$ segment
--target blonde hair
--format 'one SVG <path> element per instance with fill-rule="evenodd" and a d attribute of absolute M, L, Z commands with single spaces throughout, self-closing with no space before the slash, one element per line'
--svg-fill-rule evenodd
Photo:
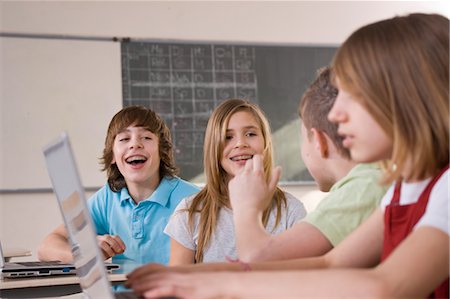
<path fill-rule="evenodd" d="M 339 49 L 333 61 L 333 70 L 343 88 L 355 96 L 381 126 L 393 143 L 393 149 L 391 160 L 383 162 L 385 170 L 384 182 L 388 183 L 400 179 L 423 179 L 435 175 L 449 163 L 449 21 L 446 17 L 435 14 L 421 14 L 417 13 L 385 20 L 365 26 L 354 32 Z M 407 177 L 402 177 L 406 163 L 413 163 Z"/>
<path fill-rule="evenodd" d="M 225 207 L 230 209 L 230 203 L 228 193 L 228 175 L 221 165 L 221 160 L 225 143 L 227 126 L 232 115 L 239 111 L 245 111 L 251 113 L 259 123 L 265 143 L 264 148 L 263 157 L 264 171 L 267 179 L 272 170 L 273 160 L 273 151 L 270 127 L 265 116 L 258 106 L 248 101 L 241 99 L 228 99 L 221 103 L 213 112 L 208 122 L 205 135 L 204 148 L 204 166 L 206 178 L 206 185 L 193 199 L 192 203 L 188 209 L 189 225 L 193 231 L 194 225 L 194 217 L 196 213 L 200 213 L 199 232 L 197 248 L 195 255 L 195 262 L 199 263 L 203 261 L 203 252 L 207 247 L 215 230 L 220 209 Z M 270 212 L 273 207 L 277 207 L 276 222 L 275 226 L 279 224 L 281 217 L 282 205 L 286 206 L 286 198 L 284 192 L 277 187 L 272 203 L 263 213 L 263 223 L 265 227 L 268 221 Z"/>

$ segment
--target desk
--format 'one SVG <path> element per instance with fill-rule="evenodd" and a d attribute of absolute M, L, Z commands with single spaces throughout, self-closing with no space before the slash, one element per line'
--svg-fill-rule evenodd
<path fill-rule="evenodd" d="M 36 298 L 51 297 L 69 295 L 81 292 L 81 289 L 79 285 L 79 278 L 75 275 L 69 275 L 65 276 L 57 276 L 33 278 L 10 278 L 0 279 L 0 298 Z M 108 275 L 109 280 L 111 281 L 112 285 L 120 284 L 126 280 L 126 273 L 121 269 L 119 269 Z"/>

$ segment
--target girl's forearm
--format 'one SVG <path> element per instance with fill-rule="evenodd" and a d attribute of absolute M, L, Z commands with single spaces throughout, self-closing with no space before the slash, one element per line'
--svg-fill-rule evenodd
<path fill-rule="evenodd" d="M 374 271 L 366 270 L 342 270 L 323 271 L 319 270 L 277 272 L 275 276 L 272 272 L 249 272 L 237 274 L 230 274 L 228 282 L 228 294 L 230 298 L 309 298 L 313 297 L 328 298 L 348 297 L 350 293 L 352 297 L 358 298 L 369 297 L 384 297 L 388 296 L 388 286 L 382 278 L 377 275 Z"/>
<path fill-rule="evenodd" d="M 260 259 L 260 257 L 268 246 L 272 236 L 266 232 L 261 220 L 262 216 L 262 213 L 256 209 L 241 211 L 234 211 L 234 216 L 236 247 L 240 261 L 249 262 Z"/>

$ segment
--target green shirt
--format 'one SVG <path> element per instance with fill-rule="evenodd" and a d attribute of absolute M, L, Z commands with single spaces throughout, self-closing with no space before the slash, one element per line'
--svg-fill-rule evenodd
<path fill-rule="evenodd" d="M 343 178 L 334 184 L 327 195 L 312 212 L 307 215 L 303 220 L 313 225 L 317 228 L 326 236 L 333 246 L 336 246 L 354 230 L 378 207 L 383 196 L 386 193 L 388 186 L 381 186 L 379 183 L 381 172 L 380 168 L 375 164 L 358 164 Z"/>

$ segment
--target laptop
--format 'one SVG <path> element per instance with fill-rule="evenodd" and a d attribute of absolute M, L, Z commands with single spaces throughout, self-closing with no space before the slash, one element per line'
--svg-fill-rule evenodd
<path fill-rule="evenodd" d="M 0 268 L 1 276 L 5 278 L 13 278 L 34 277 L 56 275 L 62 275 L 75 274 L 76 270 L 75 265 L 71 264 L 62 263 L 57 261 L 47 262 L 36 261 L 24 262 L 5 262 L 5 260 L 2 248 L 1 241 L 0 244 Z"/>
<path fill-rule="evenodd" d="M 74 259 L 74 264 L 76 268 L 76 274 L 79 279 L 81 288 L 84 294 L 88 298 L 137 298 L 135 294 L 131 292 L 120 292 L 113 293 L 104 264 L 103 256 L 98 246 L 94 226 L 87 205 L 84 192 L 78 172 L 75 160 L 67 133 L 62 133 L 59 138 L 47 145 L 43 150 L 44 155 L 47 168 L 64 222 L 68 233 Z"/>

